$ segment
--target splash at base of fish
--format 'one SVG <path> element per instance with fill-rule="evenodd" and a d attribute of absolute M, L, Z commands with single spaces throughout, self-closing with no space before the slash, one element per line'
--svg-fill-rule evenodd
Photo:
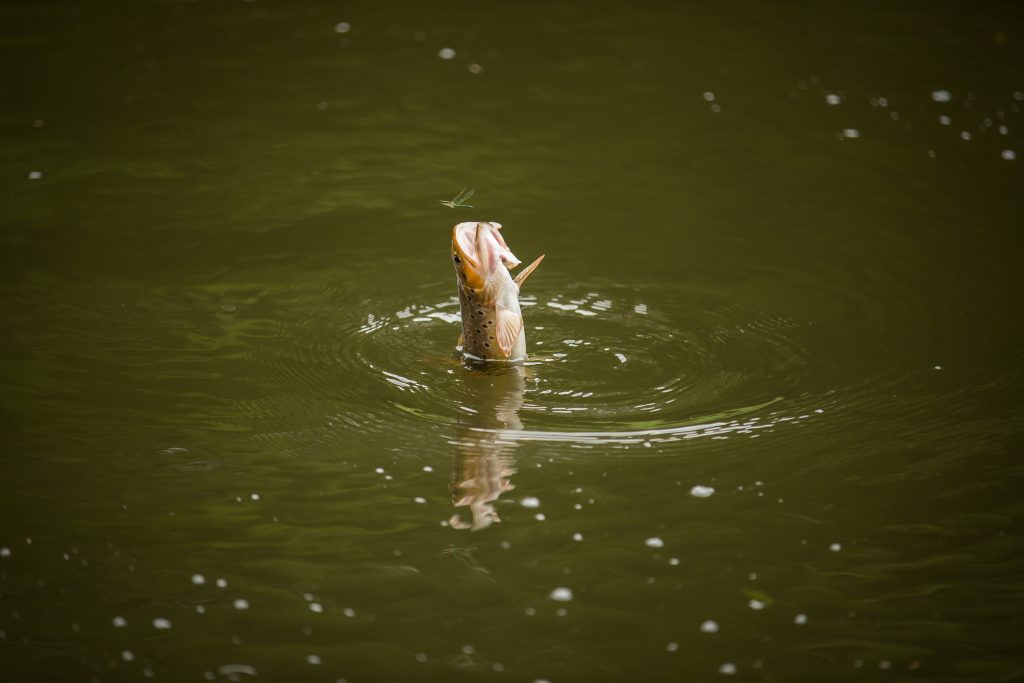
<path fill-rule="evenodd" d="M 540 256 L 513 279 L 510 270 L 522 263 L 511 251 L 502 236 L 500 223 L 471 221 L 457 224 L 453 229 L 451 252 L 457 280 L 463 329 L 458 345 L 466 359 L 482 361 L 521 362 L 526 359 L 526 336 L 519 299 L 520 287 L 545 257 Z"/>

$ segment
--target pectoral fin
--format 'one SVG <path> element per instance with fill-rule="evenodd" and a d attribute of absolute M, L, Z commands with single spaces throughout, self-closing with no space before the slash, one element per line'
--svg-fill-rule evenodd
<path fill-rule="evenodd" d="M 516 285 L 521 288 L 523 283 L 537 267 L 545 257 L 545 255 L 541 255 L 532 263 L 519 273 L 518 273 L 514 279 Z"/>
<path fill-rule="evenodd" d="M 507 359 L 511 354 L 515 343 L 522 331 L 523 323 L 522 317 L 518 314 L 498 304 L 496 311 L 496 327 L 497 339 L 499 347 Z"/>

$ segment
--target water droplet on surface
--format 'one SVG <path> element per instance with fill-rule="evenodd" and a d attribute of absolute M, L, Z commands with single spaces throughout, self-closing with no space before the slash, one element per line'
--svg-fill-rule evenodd
<path fill-rule="evenodd" d="M 826 103 L 832 106 L 837 105 L 841 103 L 841 99 L 839 95 L 830 93 L 825 96 Z"/>
<path fill-rule="evenodd" d="M 705 91 L 702 96 L 705 101 L 710 102 L 714 102 L 716 98 L 714 93 L 710 91 Z"/>
<path fill-rule="evenodd" d="M 539 499 L 535 497 L 525 497 L 519 502 L 523 507 L 530 508 L 535 508 L 539 507 L 540 503 Z"/>
<path fill-rule="evenodd" d="M 797 614 L 794 618 L 794 623 L 798 625 L 803 625 L 807 623 L 807 615 L 800 613 L 802 614 Z"/>
<path fill-rule="evenodd" d="M 960 138 L 965 141 L 967 141 L 971 140 L 971 133 L 968 131 L 962 131 L 960 134 Z"/>
<path fill-rule="evenodd" d="M 475 75 L 479 75 L 483 72 L 483 68 L 480 64 L 474 63 L 468 64 L 468 70 Z"/>
<path fill-rule="evenodd" d="M 237 598 L 233 603 L 234 608 L 240 610 L 245 610 L 250 607 L 250 603 L 246 599 L 242 598 Z"/>
<path fill-rule="evenodd" d="M 11 556 L 11 552 L 10 548 L 6 547 L 2 547 L 4 548 L 0 548 L 0 557 L 9 557 Z"/>
<path fill-rule="evenodd" d="M 154 628 L 160 630 L 164 630 L 172 628 L 172 623 L 168 619 L 162 618 L 155 618 L 152 623 Z"/>
<path fill-rule="evenodd" d="M 229 585 L 228 584 L 227 580 L 223 578 L 218 578 L 216 581 L 216 586 L 220 588 L 225 588 Z"/>
<path fill-rule="evenodd" d="M 1006 149 L 1001 152 L 1000 156 L 1004 160 L 1011 161 L 1016 159 L 1016 154 L 1014 150 Z"/>
<path fill-rule="evenodd" d="M 748 603 L 749 607 L 754 610 L 761 610 L 765 608 L 766 604 L 760 600 L 752 599 Z"/>
<path fill-rule="evenodd" d="M 205 578 L 201 573 L 197 573 L 191 576 L 191 582 L 196 585 L 203 585 L 207 582 Z"/>
<path fill-rule="evenodd" d="M 564 587 L 558 587 L 551 591 L 549 597 L 553 600 L 562 602 L 571 601 L 573 598 L 573 594 L 570 588 Z"/>
<path fill-rule="evenodd" d="M 947 90 L 941 89 L 932 92 L 931 95 L 932 100 L 936 102 L 941 102 L 943 103 L 952 101 L 952 94 Z"/>
<path fill-rule="evenodd" d="M 575 533 L 574 533 L 572 537 L 574 541 L 581 541 L 583 540 L 583 536 L 581 533 L 577 532 Z"/>
<path fill-rule="evenodd" d="M 43 178 L 43 173 L 40 171 L 30 171 L 27 176 L 29 180 L 37 180 Z"/>
<path fill-rule="evenodd" d="M 858 129 L 848 128 L 842 131 L 843 137 L 850 139 L 855 139 L 860 137 L 860 132 Z"/>
<path fill-rule="evenodd" d="M 321 664 L 321 659 L 317 654 L 311 654 L 306 657 L 306 662 L 312 665 L 317 665 Z"/>
<path fill-rule="evenodd" d="M 122 628 L 126 626 L 127 623 L 124 617 L 119 616 L 115 616 L 112 621 L 114 627 L 118 628 Z"/>
<path fill-rule="evenodd" d="M 658 537 L 650 537 L 645 540 L 645 546 L 652 548 L 661 548 L 665 545 L 662 539 Z"/>
<path fill-rule="evenodd" d="M 439 50 L 438 55 L 441 59 L 448 60 L 453 59 L 456 55 L 455 49 L 450 48 L 446 47 Z"/>
<path fill-rule="evenodd" d="M 842 548 L 841 544 L 837 542 L 836 543 L 832 543 L 829 548 L 831 552 L 839 552 Z"/>
<path fill-rule="evenodd" d="M 728 663 L 724 663 L 719 667 L 718 672 L 723 675 L 733 675 L 737 672 L 737 668 L 735 664 L 730 663 L 726 662 Z"/>
<path fill-rule="evenodd" d="M 420 496 L 418 496 L 414 498 L 414 502 L 415 502 L 419 504 L 424 504 L 427 502 L 425 498 Z"/>
<path fill-rule="evenodd" d="M 948 126 L 952 124 L 952 120 L 949 116 L 945 115 L 940 115 L 938 119 L 941 125 Z"/>
<path fill-rule="evenodd" d="M 335 25 L 334 29 L 337 33 L 341 33 L 343 34 L 349 32 L 352 26 L 347 22 L 340 22 Z"/>
<path fill-rule="evenodd" d="M 308 605 L 310 611 L 317 613 L 322 613 L 324 608 L 320 603 L 313 602 Z"/>
<path fill-rule="evenodd" d="M 133 661 L 135 657 L 133 652 L 129 650 L 125 650 L 121 652 L 121 657 L 123 661 L 129 662 Z"/>
<path fill-rule="evenodd" d="M 715 490 L 713 487 L 700 485 L 695 485 L 690 489 L 690 494 L 695 497 L 704 498 L 709 497 L 714 494 Z"/>
<path fill-rule="evenodd" d="M 700 626 L 700 631 L 704 633 L 711 634 L 719 632 L 719 626 L 716 621 L 711 620 L 707 620 L 702 622 Z"/>

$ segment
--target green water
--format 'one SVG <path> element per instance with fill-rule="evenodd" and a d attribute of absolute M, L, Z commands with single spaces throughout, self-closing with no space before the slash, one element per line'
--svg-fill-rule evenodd
<path fill-rule="evenodd" d="M 1024 20 L 1015 4 L 907 3 L 878 9 L 766 2 L 663 8 L 616 3 L 402 3 L 165 2 L 20 4 L 0 8 L 0 311 L 1 315 L 0 663 L 3 681 L 252 680 L 293 681 L 1011 681 L 1024 679 L 1024 495 L 1020 254 L 1023 186 Z M 519 259 L 547 258 L 522 291 L 532 363 L 514 372 L 481 373 L 452 358 L 460 323 L 448 244 L 453 223 L 496 219 Z M 463 187 L 477 187 L 473 210 L 442 207 Z"/>

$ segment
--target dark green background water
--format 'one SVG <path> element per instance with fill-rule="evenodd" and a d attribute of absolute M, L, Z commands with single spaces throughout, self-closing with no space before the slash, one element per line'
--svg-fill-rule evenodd
<path fill-rule="evenodd" d="M 1020 256 L 1024 21 L 1015 3 L 886 3 L 883 8 L 768 2 L 675 7 L 618 3 L 436 3 L 135 2 L 6 4 L 0 12 L 0 286 L 3 450 L 0 462 L 0 655 L 4 681 L 172 680 L 383 681 L 1021 680 L 1024 676 L 1024 497 Z M 448 250 L 452 224 L 471 219 L 502 221 L 507 241 L 522 260 L 548 255 L 523 291 L 532 362 L 524 374 L 480 374 L 451 359 L 459 320 Z M 472 505 L 494 507 L 502 523 L 469 532 Z M 477 187 L 474 210 L 440 206 L 463 187 Z"/>

